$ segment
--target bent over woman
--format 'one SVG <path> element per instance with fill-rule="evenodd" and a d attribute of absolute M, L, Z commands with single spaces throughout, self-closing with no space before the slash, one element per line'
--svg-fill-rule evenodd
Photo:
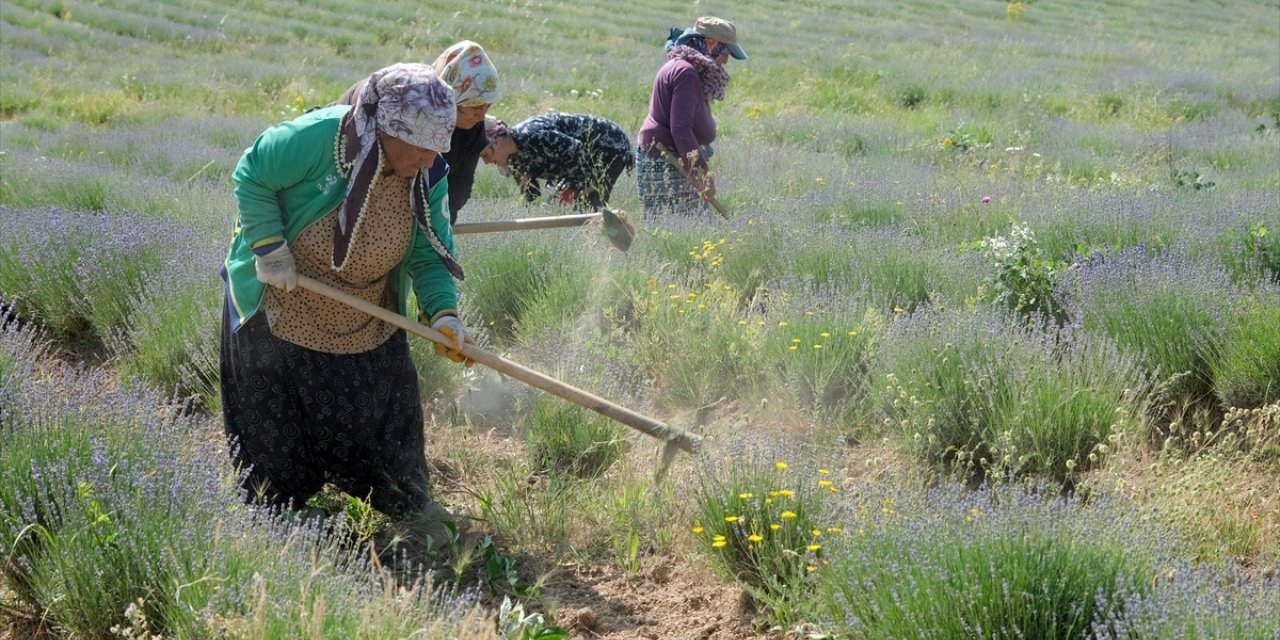
<path fill-rule="evenodd" d="M 526 201 L 536 201 L 541 194 L 541 182 L 546 181 L 548 186 L 559 190 L 561 203 L 580 208 L 600 209 L 606 205 L 613 187 L 621 173 L 632 168 L 634 159 L 630 141 L 624 130 L 614 122 L 597 116 L 551 112 L 529 118 L 509 128 L 499 122 L 488 131 L 490 141 L 480 157 L 487 163 L 496 165 L 516 180 Z"/>
<path fill-rule="evenodd" d="M 220 370 L 224 425 L 237 465 L 249 468 L 244 487 L 249 501 L 300 509 L 328 481 L 354 497 L 369 498 L 376 509 L 398 520 L 441 513 L 428 492 L 422 409 L 417 378 L 403 330 L 296 285 L 300 273 L 377 305 L 422 318 L 454 340 L 450 358 L 460 362 L 465 333 L 457 315 L 457 285 L 464 273 L 453 257 L 453 238 L 443 205 L 447 190 L 443 152 L 448 150 L 456 119 L 455 93 L 428 65 L 400 63 L 370 75 L 354 106 L 329 106 L 266 130 L 243 154 L 232 175 L 239 212 L 234 237 L 222 271 L 226 287 Z M 409 308 L 412 293 L 418 307 Z"/>

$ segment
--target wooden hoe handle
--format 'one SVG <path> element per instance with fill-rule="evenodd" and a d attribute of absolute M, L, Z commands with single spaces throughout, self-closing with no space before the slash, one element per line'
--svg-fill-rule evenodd
<path fill-rule="evenodd" d="M 654 145 L 669 163 L 675 167 L 692 187 L 697 191 L 697 184 L 689 172 L 675 155 L 661 143 L 655 141 Z M 699 194 L 702 198 L 714 207 L 717 212 L 725 219 L 729 219 L 727 211 L 723 205 L 718 201 L 714 195 Z"/>
<path fill-rule="evenodd" d="M 464 223 L 453 224 L 453 233 L 457 235 L 492 232 L 554 228 L 580 226 L 601 218 L 602 214 L 598 213 L 542 217 L 500 221 Z"/>

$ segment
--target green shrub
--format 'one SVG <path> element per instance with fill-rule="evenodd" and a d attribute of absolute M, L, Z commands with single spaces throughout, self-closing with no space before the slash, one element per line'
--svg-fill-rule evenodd
<path fill-rule="evenodd" d="M 1223 313 L 1226 329 L 1219 346 L 1210 360 L 1210 373 L 1214 394 L 1223 407 L 1250 409 L 1280 401 L 1280 294 L 1271 292 L 1238 297 Z"/>
<path fill-rule="evenodd" d="M 560 399 L 542 394 L 533 398 L 529 423 L 525 428 L 525 440 L 535 467 L 582 478 L 592 478 L 601 475 L 623 456 L 628 449 L 625 431 L 607 418 Z"/>
<path fill-rule="evenodd" d="M 1078 471 L 1099 466 L 1118 427 L 1139 416 L 1148 383 L 1135 358 L 1118 352 L 1108 340 L 1015 324 L 1003 316 L 966 312 L 947 312 L 906 319 L 889 329 L 874 374 L 876 402 L 886 417 L 886 427 L 917 457 L 936 468 L 962 467 L 966 473 L 996 475 L 1030 473 L 1063 481 L 1071 479 Z"/>

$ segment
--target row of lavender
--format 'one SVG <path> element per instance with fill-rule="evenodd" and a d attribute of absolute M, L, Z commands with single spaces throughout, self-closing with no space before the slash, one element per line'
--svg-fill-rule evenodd
<path fill-rule="evenodd" d="M 1152 511 L 1099 495 L 1085 502 L 1058 494 L 1053 485 L 987 485 L 975 492 L 952 479 L 930 489 L 899 482 L 867 484 L 838 480 L 819 461 L 832 452 L 766 436 L 730 446 L 725 458 L 704 458 L 690 487 L 696 500 L 694 537 L 781 622 L 807 621 L 808 628 L 843 637 L 940 638 L 976 634 L 998 637 L 1195 638 L 1271 638 L 1280 627 L 1280 574 L 1264 565 L 1247 572 L 1231 562 L 1191 565 L 1185 543 Z M 318 629 L 327 637 L 384 637 L 415 632 L 462 638 L 489 637 L 492 628 L 467 615 L 473 596 L 406 589 L 342 548 L 343 519 L 301 524 L 240 505 L 222 448 L 207 446 L 208 419 L 150 391 L 119 392 L 105 371 L 52 365 L 36 330 L 0 305 L 0 480 L 0 553 L 9 606 L 39 614 L 61 631 L 91 637 L 134 634 L 283 638 Z"/>
<path fill-rule="evenodd" d="M 63 365 L 50 358 L 43 332 L 17 314 L 9 300 L 0 300 L 0 611 L 8 622 L 26 617 L 69 637 L 194 637 L 295 638 L 318 629 L 329 637 L 400 637 L 425 630 L 436 637 L 488 638 L 491 623 L 474 613 L 475 594 L 433 590 L 419 576 L 391 576 L 370 563 L 370 557 L 343 551 L 347 525 L 340 515 L 321 525 L 246 507 L 236 494 L 237 476 L 228 468 L 225 447 L 210 446 L 207 433 L 217 426 L 179 400 L 145 389 L 121 390 L 110 370 Z"/>

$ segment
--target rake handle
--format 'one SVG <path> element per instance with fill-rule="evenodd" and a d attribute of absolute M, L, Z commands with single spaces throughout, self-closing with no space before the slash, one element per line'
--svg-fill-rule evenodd
<path fill-rule="evenodd" d="M 697 184 L 690 173 L 673 153 L 660 142 L 655 141 L 654 145 L 669 163 L 676 168 L 691 186 L 697 189 Z M 712 205 L 719 214 L 725 219 L 729 219 L 726 209 L 714 196 L 699 192 L 699 196 Z"/>
<path fill-rule="evenodd" d="M 463 343 L 461 351 L 464 356 L 487 367 L 595 412 L 690 453 L 697 453 L 702 437 L 696 435 L 643 415 L 470 344 Z M 452 348 L 452 340 L 437 331 L 384 308 L 303 275 L 298 274 L 298 286 L 341 302 L 413 334 Z"/>

